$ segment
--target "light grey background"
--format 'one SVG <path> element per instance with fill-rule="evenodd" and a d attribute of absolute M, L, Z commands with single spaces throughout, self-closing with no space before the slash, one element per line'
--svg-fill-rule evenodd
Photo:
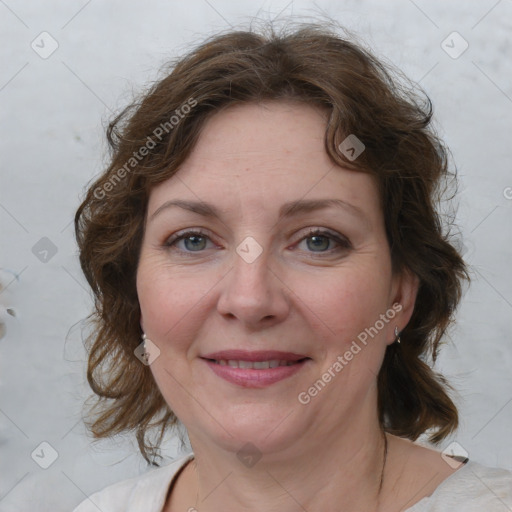
<path fill-rule="evenodd" d="M 85 358 L 79 325 L 91 308 L 91 297 L 78 266 L 71 222 L 86 183 L 104 168 L 105 148 L 103 124 L 130 100 L 132 94 L 157 77 L 160 66 L 212 32 L 246 23 L 249 17 L 304 16 L 326 13 L 366 40 L 378 55 L 386 58 L 423 86 L 434 102 L 438 128 L 451 147 L 460 175 L 458 223 L 464 236 L 465 256 L 472 266 L 473 282 L 458 314 L 459 322 L 437 365 L 457 388 L 462 425 L 453 439 L 475 460 L 488 465 L 512 468 L 512 375 L 511 321 L 512 305 L 512 179 L 511 166 L 512 100 L 511 0 L 452 1 L 399 0 L 391 1 L 236 1 L 222 0 L 156 1 L 56 1 L 0 0 L 1 44 L 0 48 L 1 166 L 0 211 L 1 230 L 0 277 L 6 289 L 0 294 L 1 314 L 7 325 L 7 335 L 1 340 L 0 381 L 0 511 L 69 511 L 88 494 L 110 483 L 146 470 L 130 438 L 91 445 L 80 419 L 81 406 L 88 393 L 85 383 Z M 41 469 L 30 455 L 45 440 L 59 455 L 49 469 Z M 52 449 L 42 446 L 33 454 L 36 461 L 49 463 Z M 56 51 L 44 60 L 31 46 L 31 42 L 44 55 L 54 44 L 45 31 L 59 44 Z M 49 244 L 32 248 L 46 236 L 58 250 L 53 256 Z M 456 59 L 442 49 L 446 49 L 456 55 L 467 41 L 469 48 Z M 167 454 L 176 456 L 177 446 L 169 441 Z M 16 319 L 4 312 L 7 305 L 17 310 Z"/>

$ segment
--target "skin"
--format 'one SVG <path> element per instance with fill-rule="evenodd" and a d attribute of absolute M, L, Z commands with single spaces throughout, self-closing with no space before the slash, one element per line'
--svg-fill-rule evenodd
<path fill-rule="evenodd" d="M 324 149 L 325 113 L 312 107 L 290 102 L 272 102 L 229 107 L 207 121 L 196 146 L 177 174 L 151 191 L 137 277 L 142 329 L 161 352 L 150 368 L 167 403 L 186 427 L 196 459 L 181 472 L 164 508 L 167 512 L 195 508 L 201 511 L 245 511 L 403 510 L 431 492 L 453 471 L 437 453 L 390 435 L 382 491 L 379 487 L 384 461 L 384 440 L 378 424 L 376 379 L 387 345 L 395 341 L 394 328 L 403 329 L 411 317 L 418 283 L 410 274 L 394 275 L 376 186 L 370 175 L 341 168 L 330 161 Z M 199 356 L 230 348 L 253 350 L 273 349 L 304 354 L 311 358 L 297 374 L 261 389 L 244 388 L 219 378 Z M 307 405 L 297 399 L 349 349 L 356 337 L 395 305 L 400 303 L 401 309 Z M 336 199 L 352 206 L 331 206 L 279 219 L 279 208 L 290 201 Z M 176 199 L 209 203 L 219 210 L 219 218 L 197 214 L 178 206 L 160 207 Z M 249 264 L 235 250 L 250 235 L 264 251 Z M 247 468 L 235 455 L 249 441 L 262 456 L 256 465 Z M 198 227 L 204 235 L 176 241 L 172 238 Z M 329 234 L 311 238 L 311 228 L 326 230 Z"/>

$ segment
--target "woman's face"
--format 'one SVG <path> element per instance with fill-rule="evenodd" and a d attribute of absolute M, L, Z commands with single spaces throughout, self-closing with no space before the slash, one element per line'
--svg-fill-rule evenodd
<path fill-rule="evenodd" d="M 202 439 L 234 451 L 251 441 L 263 454 L 326 442 L 345 428 L 376 421 L 376 379 L 387 343 L 393 342 L 395 325 L 402 329 L 408 321 L 414 299 L 412 280 L 392 275 L 389 249 L 375 184 L 370 175 L 337 167 L 329 160 L 324 147 L 325 113 L 308 106 L 285 101 L 231 107 L 213 116 L 204 127 L 196 147 L 177 174 L 151 191 L 137 279 L 142 329 L 161 352 L 150 368 L 167 403 L 187 428 L 191 441 Z"/>

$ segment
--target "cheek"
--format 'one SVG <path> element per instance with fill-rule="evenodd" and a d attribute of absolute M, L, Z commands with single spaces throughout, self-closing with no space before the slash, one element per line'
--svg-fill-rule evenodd
<path fill-rule="evenodd" d="M 390 273 L 386 271 L 385 266 L 364 265 L 339 268 L 318 278 L 306 278 L 302 276 L 296 282 L 297 295 L 304 306 L 302 313 L 310 318 L 310 322 L 321 335 L 325 342 L 327 351 L 336 350 L 341 350 L 352 342 L 361 333 L 375 324 L 381 314 L 385 314 L 389 307 Z M 382 329 L 381 336 L 386 337 L 386 329 Z"/>
<path fill-rule="evenodd" d="M 166 348 L 177 348 L 182 344 L 181 340 L 193 331 L 200 328 L 202 322 L 200 317 L 209 294 L 219 280 L 216 274 L 205 273 L 199 274 L 186 269 L 181 271 L 169 266 L 161 258 L 153 257 L 141 258 L 137 276 L 137 290 L 141 311 L 143 327 L 148 336 L 156 343 Z M 173 340 L 172 347 L 169 346 L 169 340 Z"/>

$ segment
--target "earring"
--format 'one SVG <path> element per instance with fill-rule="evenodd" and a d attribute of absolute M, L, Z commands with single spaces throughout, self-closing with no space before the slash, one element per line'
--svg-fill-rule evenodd
<path fill-rule="evenodd" d="M 149 359 L 149 354 L 147 348 L 147 337 L 145 333 L 144 332 L 142 336 L 143 346 L 143 357 L 147 364 L 147 362 Z"/>
<path fill-rule="evenodd" d="M 144 364 L 148 366 L 154 362 L 160 355 L 160 350 L 158 346 L 143 333 L 141 337 L 142 341 L 135 350 L 135 354 L 138 359 Z"/>
<path fill-rule="evenodd" d="M 400 333 L 397 326 L 395 326 L 394 335 L 395 333 L 395 342 L 399 344 L 401 343 L 400 337 Z"/>

